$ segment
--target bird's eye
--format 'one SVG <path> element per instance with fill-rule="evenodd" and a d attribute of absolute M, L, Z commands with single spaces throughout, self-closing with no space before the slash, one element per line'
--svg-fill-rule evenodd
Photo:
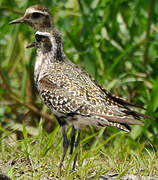
<path fill-rule="evenodd" d="M 36 18 L 35 19 L 40 17 L 41 15 L 41 14 L 37 12 L 33 12 L 35 13 L 32 13 L 32 18 Z"/>
<path fill-rule="evenodd" d="M 47 37 L 43 35 L 37 34 L 35 36 L 37 42 L 44 42 L 46 40 L 47 42 Z"/>
<path fill-rule="evenodd" d="M 36 34 L 35 37 L 37 42 L 41 42 L 41 41 L 43 37 L 42 35 Z"/>

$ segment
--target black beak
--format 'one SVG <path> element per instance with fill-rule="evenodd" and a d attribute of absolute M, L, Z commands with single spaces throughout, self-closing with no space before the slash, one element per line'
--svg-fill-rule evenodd
<path fill-rule="evenodd" d="M 24 17 L 23 17 L 16 19 L 8 23 L 11 24 L 24 23 Z"/>
<path fill-rule="evenodd" d="M 33 42 L 29 44 L 25 47 L 28 48 L 36 47 L 36 42 Z"/>

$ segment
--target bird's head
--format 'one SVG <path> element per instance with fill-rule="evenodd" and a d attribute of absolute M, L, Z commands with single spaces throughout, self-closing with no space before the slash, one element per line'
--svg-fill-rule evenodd
<path fill-rule="evenodd" d="M 64 56 L 63 48 L 62 43 L 61 37 L 60 33 L 56 30 L 49 32 L 45 32 L 37 31 L 35 35 L 35 37 L 36 41 L 28 45 L 27 48 L 36 47 L 37 47 L 38 51 L 42 52 L 43 54 L 48 53 L 55 59 L 58 60 L 62 60 Z"/>
<path fill-rule="evenodd" d="M 9 23 L 10 24 L 22 23 L 27 24 L 32 27 L 37 31 L 46 29 L 51 28 L 53 27 L 51 14 L 47 8 L 43 6 L 39 5 L 36 5 L 32 6 L 26 9 L 24 16 L 14 20 Z"/>
<path fill-rule="evenodd" d="M 36 38 L 35 45 L 36 47 L 40 49 L 43 53 L 47 52 L 54 51 L 55 48 L 52 47 L 56 47 L 56 44 L 55 44 L 53 36 L 51 36 L 51 34 L 47 32 L 41 32 L 37 31 L 35 35 L 35 40 Z"/>

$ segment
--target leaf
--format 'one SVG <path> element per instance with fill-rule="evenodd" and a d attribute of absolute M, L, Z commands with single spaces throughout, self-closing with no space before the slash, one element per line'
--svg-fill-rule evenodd
<path fill-rule="evenodd" d="M 149 106 L 149 111 L 154 112 L 155 112 L 158 107 L 158 75 L 157 77 L 153 84 L 153 88 L 151 94 L 151 100 Z"/>

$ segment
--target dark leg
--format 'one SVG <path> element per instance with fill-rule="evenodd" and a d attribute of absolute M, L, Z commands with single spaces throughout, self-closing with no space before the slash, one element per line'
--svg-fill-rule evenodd
<path fill-rule="evenodd" d="M 76 131 L 74 127 L 75 126 L 72 126 L 71 137 L 71 145 L 70 154 L 72 155 L 75 142 L 75 139 Z"/>
<path fill-rule="evenodd" d="M 61 126 L 61 129 L 63 137 L 63 152 L 59 167 L 61 173 L 61 169 L 63 164 L 64 159 L 68 149 L 69 143 L 68 138 L 67 140 L 66 130 L 65 126 Z"/>
<path fill-rule="evenodd" d="M 78 131 L 78 135 L 77 140 L 75 144 L 75 148 L 76 147 L 79 145 L 80 139 L 80 128 Z M 73 164 L 73 169 L 71 170 L 75 170 L 76 163 L 77 159 L 78 153 L 76 153 Z"/>

